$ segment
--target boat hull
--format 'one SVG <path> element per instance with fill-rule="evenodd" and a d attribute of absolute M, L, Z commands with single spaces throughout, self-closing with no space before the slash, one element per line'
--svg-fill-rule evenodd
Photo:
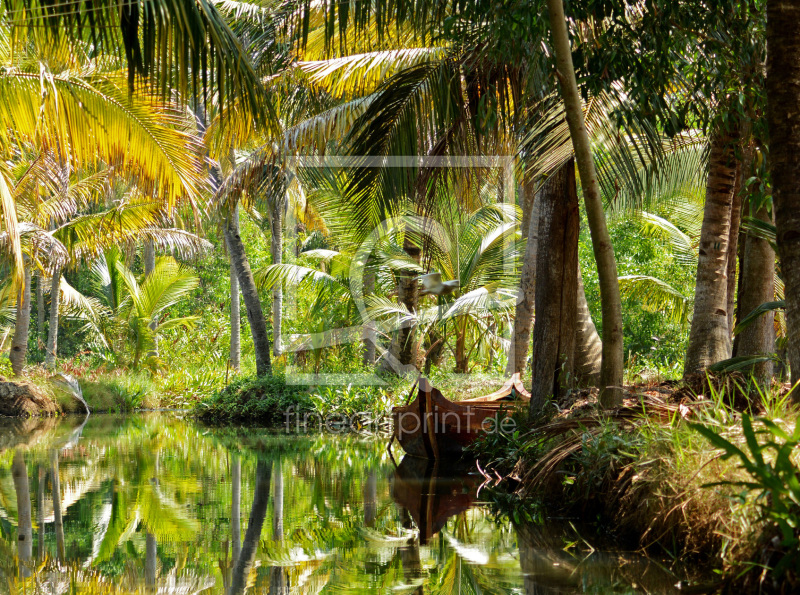
<path fill-rule="evenodd" d="M 486 433 L 506 428 L 515 404 L 504 400 L 493 401 L 455 402 L 446 399 L 441 392 L 424 379 L 420 379 L 418 392 L 416 398 L 406 406 L 393 408 L 394 437 L 408 454 L 421 458 L 434 459 L 460 456 L 465 448 Z"/>

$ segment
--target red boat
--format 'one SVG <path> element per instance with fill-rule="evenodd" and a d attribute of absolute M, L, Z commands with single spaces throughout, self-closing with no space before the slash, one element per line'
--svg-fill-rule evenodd
<path fill-rule="evenodd" d="M 531 396 L 524 388 L 518 374 L 514 374 L 501 389 L 491 394 L 467 400 L 455 402 L 448 399 L 426 379 L 421 378 L 418 385 L 417 397 L 407 405 L 393 408 L 394 437 L 408 454 L 426 459 L 435 459 L 461 456 L 464 447 L 472 443 L 487 432 L 513 431 L 510 415 L 516 408 L 529 402 Z"/>

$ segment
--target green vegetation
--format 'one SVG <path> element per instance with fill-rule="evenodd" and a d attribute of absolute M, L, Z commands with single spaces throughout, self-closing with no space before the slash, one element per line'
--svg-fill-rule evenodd
<path fill-rule="evenodd" d="M 742 560 L 768 567 L 776 590 L 796 588 L 798 506 L 796 432 L 788 430 L 800 399 L 800 302 L 800 132 L 793 126 L 800 103 L 800 17 L 792 0 L 716 1 L 460 0 L 456 2 L 239 0 L 2 0 L 0 15 L 0 376 L 32 379 L 67 412 L 82 411 L 75 397 L 59 385 L 59 373 L 76 377 L 93 412 L 179 408 L 212 423 L 279 425 L 292 416 L 346 417 L 357 432 L 413 396 L 413 383 L 424 374 L 452 400 L 489 394 L 517 372 L 532 395 L 513 435 L 492 436 L 479 451 L 500 482 L 496 497 L 515 514 L 533 518 L 555 502 L 567 512 L 610 524 L 642 546 L 657 544 L 675 558 L 692 554 L 737 573 Z M 127 515 L 113 517 L 121 536 L 132 522 Z M 136 501 L 134 518 L 147 516 L 147 503 Z M 254 467 L 263 485 L 266 460 Z M 244 591 L 243 573 L 229 592 Z"/>

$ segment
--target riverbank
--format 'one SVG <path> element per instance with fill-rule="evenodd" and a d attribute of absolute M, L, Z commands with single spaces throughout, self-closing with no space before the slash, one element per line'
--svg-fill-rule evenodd
<path fill-rule="evenodd" d="M 596 526 L 630 547 L 710 568 L 720 577 L 706 588 L 715 591 L 795 593 L 800 586 L 797 524 L 800 520 L 798 410 L 790 404 L 788 388 L 777 386 L 768 393 L 749 394 L 750 402 L 744 407 L 744 393 L 731 382 L 692 387 L 676 383 L 631 390 L 623 408 L 608 414 L 600 414 L 585 393 L 529 431 L 488 437 L 478 444 L 475 453 L 488 479 L 484 493 L 503 511 L 519 519 L 568 518 L 595 521 Z"/>

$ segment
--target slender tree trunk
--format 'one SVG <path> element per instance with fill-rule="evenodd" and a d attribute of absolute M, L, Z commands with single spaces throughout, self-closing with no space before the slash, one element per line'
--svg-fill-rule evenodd
<path fill-rule="evenodd" d="M 770 168 L 777 233 L 776 237 L 782 273 L 785 284 L 787 339 L 792 384 L 800 381 L 800 34 L 800 7 L 797 0 L 767 0 L 767 77 L 766 81 L 767 115 L 770 138 Z M 794 391 L 794 400 L 800 399 L 800 392 Z"/>
<path fill-rule="evenodd" d="M 45 324 L 45 295 L 43 283 L 43 275 L 40 273 L 37 274 L 36 293 L 37 313 L 37 339 L 39 347 L 46 345 L 46 335 L 44 330 Z"/>
<path fill-rule="evenodd" d="M 38 535 L 37 558 L 40 560 L 44 558 L 45 532 L 44 517 L 45 495 L 46 471 L 45 466 L 39 463 L 38 468 L 37 495 L 37 515 Z"/>
<path fill-rule="evenodd" d="M 145 276 L 149 275 L 155 268 L 155 247 L 152 240 L 145 240 L 143 246 L 143 264 Z"/>
<path fill-rule="evenodd" d="M 56 268 L 53 273 L 51 287 L 50 318 L 50 322 L 48 331 L 46 355 L 45 362 L 46 367 L 52 369 L 55 367 L 57 352 L 59 321 L 60 290 L 61 268 Z"/>
<path fill-rule="evenodd" d="M 286 201 L 284 196 L 283 200 L 276 201 L 271 220 L 271 252 L 272 264 L 282 264 L 282 253 L 284 214 Z M 280 284 L 275 284 L 272 290 L 273 354 L 278 357 L 282 350 L 281 340 L 282 324 L 282 309 L 283 299 L 282 288 Z"/>
<path fill-rule="evenodd" d="M 31 576 L 32 545 L 32 516 L 29 483 L 27 468 L 21 450 L 17 449 L 13 455 L 11 471 L 17 500 L 18 517 L 17 522 L 17 543 L 21 577 L 27 577 Z"/>
<path fill-rule="evenodd" d="M 598 334 L 588 306 L 579 263 L 577 281 L 578 285 L 577 298 L 576 334 L 575 351 L 575 375 L 577 383 L 583 386 L 596 385 L 599 380 L 602 355 L 602 342 Z"/>
<path fill-rule="evenodd" d="M 374 527 L 377 513 L 377 472 L 371 468 L 368 472 L 366 481 L 363 488 L 364 510 L 364 525 L 369 528 Z"/>
<path fill-rule="evenodd" d="M 271 375 L 270 343 L 267 331 L 267 327 L 255 282 L 249 264 L 239 230 L 234 227 L 229 219 L 226 223 L 225 234 L 232 264 L 235 268 L 246 310 L 255 349 L 257 376 Z"/>
<path fill-rule="evenodd" d="M 148 591 L 153 592 L 157 591 L 157 541 L 155 536 L 151 533 L 147 531 L 145 545 L 145 586 Z"/>
<path fill-rule="evenodd" d="M 284 488 L 282 470 L 280 459 L 274 464 L 275 470 L 273 500 L 273 540 L 279 542 L 283 540 L 284 528 Z M 283 595 L 288 593 L 288 583 L 285 569 L 281 566 L 274 566 L 270 568 L 270 595 Z"/>
<path fill-rule="evenodd" d="M 30 290 L 31 278 L 30 269 L 26 262 L 24 274 L 24 280 L 25 286 L 18 291 L 15 330 L 12 340 L 10 353 L 9 357 L 11 361 L 13 373 L 17 376 L 22 373 L 26 364 L 26 360 L 31 309 L 31 290 Z"/>
<path fill-rule="evenodd" d="M 735 321 L 736 290 L 738 277 L 737 273 L 741 274 L 737 269 L 741 222 L 743 205 L 743 183 L 746 179 L 744 159 L 737 163 L 736 172 L 736 181 L 733 192 L 727 261 L 727 293 L 728 334 L 732 338 Z"/>
<path fill-rule="evenodd" d="M 522 230 L 527 239 L 523 263 L 520 276 L 520 280 L 511 340 L 511 345 L 506 372 L 508 376 L 518 372 L 523 373 L 526 367 L 529 345 L 534 318 L 534 304 L 535 296 L 540 200 L 534 197 L 524 202 L 530 212 L 526 215 L 523 211 L 523 222 L 527 222 L 527 228 Z M 526 181 L 525 188 L 526 198 L 529 191 L 533 194 L 533 184 Z"/>
<path fill-rule="evenodd" d="M 143 261 L 145 277 L 149 276 L 153 271 L 155 267 L 155 246 L 152 240 L 145 240 L 143 247 Z M 146 357 L 154 357 L 158 355 L 158 338 L 155 336 L 155 349 L 148 352 Z M 152 320 L 148 325 L 151 331 L 155 331 L 157 325 L 155 320 Z"/>
<path fill-rule="evenodd" d="M 235 565 L 240 555 L 242 542 L 241 537 L 241 461 L 237 455 L 232 455 L 232 472 L 231 476 L 232 488 L 231 521 L 232 557 L 232 563 Z"/>
<path fill-rule="evenodd" d="M 417 310 L 419 298 L 419 285 L 416 279 L 417 274 L 412 271 L 402 271 L 398 277 L 398 299 L 411 313 Z M 401 364 L 406 365 L 416 363 L 416 354 L 414 336 L 414 327 L 406 326 L 398 330 L 398 358 Z M 421 258 L 421 250 L 406 237 L 403 246 L 404 250 L 415 262 L 419 263 Z"/>
<path fill-rule="evenodd" d="M 65 559 L 65 541 L 61 503 L 59 464 L 59 454 L 57 449 L 53 449 L 50 454 L 51 466 L 52 495 L 53 501 L 54 520 L 56 536 L 57 554 L 59 561 L 63 562 Z"/>
<path fill-rule="evenodd" d="M 562 96 L 565 107 L 565 112 L 582 186 L 585 206 L 599 278 L 602 308 L 603 336 L 603 350 L 600 381 L 600 402 L 605 408 L 621 405 L 624 368 L 624 354 L 622 312 L 617 270 L 614 251 L 608 231 L 597 176 L 594 165 L 590 140 L 585 125 L 582 106 L 575 75 L 569 38 L 562 0 L 547 0 L 549 14 Z"/>
<path fill-rule="evenodd" d="M 736 169 L 733 138 L 729 135 L 717 133 L 711 138 L 711 145 L 704 214 L 700 238 L 694 309 L 684 369 L 684 374 L 702 373 L 708 366 L 731 357 L 731 345 L 728 319 L 727 278 L 727 259 Z"/>
<path fill-rule="evenodd" d="M 363 324 L 363 362 L 366 368 L 374 365 L 376 357 L 376 348 L 375 344 L 376 338 L 376 332 L 374 323 L 370 321 Z M 364 272 L 363 280 L 364 286 L 364 295 L 372 295 L 375 291 L 375 274 L 372 270 Z"/>
<path fill-rule="evenodd" d="M 417 365 L 417 356 L 414 338 L 414 327 L 405 325 L 395 331 L 390 347 L 390 353 L 401 365 L 406 366 L 412 364 Z M 399 304 L 406 307 L 410 312 L 415 312 L 418 306 L 419 290 L 416 271 L 401 271 L 397 273 L 396 284 Z M 403 249 L 415 262 L 419 263 L 421 259 L 421 250 L 407 236 L 404 240 Z M 390 358 L 385 358 L 384 363 L 384 369 L 388 372 L 398 373 L 391 367 Z"/>
<path fill-rule="evenodd" d="M 240 369 L 241 361 L 241 331 L 240 298 L 239 283 L 235 268 L 230 254 L 230 248 L 227 244 L 226 238 L 226 247 L 228 248 L 230 264 L 230 296 L 231 300 L 230 313 L 230 363 L 233 369 L 237 371 Z M 234 209 L 231 219 L 231 225 L 235 232 L 239 234 L 239 211 L 237 205 Z"/>
<path fill-rule="evenodd" d="M 540 244 L 538 255 L 536 283 L 536 318 L 533 335 L 532 380 L 530 410 L 532 416 L 540 415 L 549 399 L 559 397 L 563 388 L 569 386 L 574 380 L 573 375 L 576 328 L 579 214 L 575 176 L 574 161 L 571 160 L 545 182 L 540 199 L 540 221 L 538 233 Z"/>
<path fill-rule="evenodd" d="M 466 348 L 466 337 L 468 322 L 468 316 L 459 316 L 454 320 L 454 324 L 456 331 L 456 341 L 455 358 L 456 362 L 455 369 L 456 373 L 468 373 L 468 356 Z"/>
<path fill-rule="evenodd" d="M 741 290 L 739 296 L 739 311 L 741 316 L 746 316 L 762 303 L 774 300 L 775 290 L 774 284 L 775 264 L 775 254 L 768 241 L 754 236 L 746 235 L 744 254 L 741 275 Z M 735 355 L 740 356 L 755 356 L 775 353 L 775 343 L 774 315 L 768 314 L 760 317 L 735 337 Z M 773 376 L 773 361 L 756 364 L 752 372 L 761 383 L 768 384 Z M 772 219 L 767 209 L 763 206 L 755 214 L 755 218 L 772 223 Z"/>
<path fill-rule="evenodd" d="M 237 559 L 232 574 L 231 585 L 228 595 L 239 595 L 243 593 L 247 582 L 247 578 L 254 561 L 267 510 L 270 488 L 271 463 L 267 463 L 260 459 L 257 464 L 256 475 L 256 483 L 250 515 L 240 555 Z"/>

